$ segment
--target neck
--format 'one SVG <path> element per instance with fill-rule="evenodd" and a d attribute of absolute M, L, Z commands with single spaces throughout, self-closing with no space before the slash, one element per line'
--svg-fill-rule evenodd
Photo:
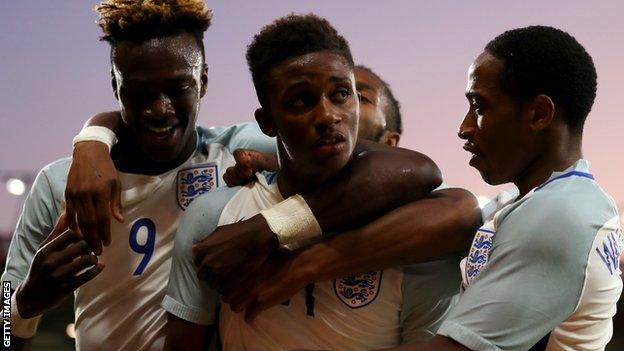
<path fill-rule="evenodd" d="M 571 133 L 564 126 L 565 134 L 557 133 L 557 135 L 545 136 L 549 140 L 560 140 L 560 142 L 549 145 L 546 150 L 540 153 L 514 181 L 520 192 L 520 198 L 527 194 L 532 189 L 547 181 L 553 172 L 562 171 L 568 168 L 578 160 L 583 157 L 582 152 L 582 138 L 581 133 Z"/>
<path fill-rule="evenodd" d="M 318 187 L 327 178 L 322 178 L 316 175 L 306 174 L 302 173 L 280 161 L 281 167 L 278 173 L 277 180 L 277 184 L 281 195 L 285 198 L 289 197 L 295 194 L 303 194 L 312 191 Z"/>
<path fill-rule="evenodd" d="M 158 162 L 151 159 L 143 152 L 132 135 L 121 136 L 118 143 L 113 149 L 111 155 L 117 169 L 121 172 L 150 175 L 158 175 L 169 171 L 176 168 L 182 164 L 192 155 L 195 150 L 197 141 L 197 135 L 195 132 L 192 137 L 186 144 L 178 156 L 171 160 L 163 162 Z"/>
<path fill-rule="evenodd" d="M 289 197 L 295 194 L 304 194 L 315 190 L 321 184 L 331 177 L 331 174 L 322 174 L 322 175 L 306 173 L 294 166 L 288 158 L 288 155 L 282 147 L 280 142 L 278 140 L 278 156 L 280 167 L 277 177 L 277 184 L 280 192 L 283 198 Z"/>

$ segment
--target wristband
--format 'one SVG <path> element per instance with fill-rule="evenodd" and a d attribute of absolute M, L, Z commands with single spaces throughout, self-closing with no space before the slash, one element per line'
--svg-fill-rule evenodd
<path fill-rule="evenodd" d="M 72 143 L 73 147 L 80 142 L 91 141 L 95 141 L 103 143 L 109 147 L 109 152 L 112 147 L 117 141 L 117 137 L 113 131 L 105 127 L 99 126 L 89 126 L 82 129 L 79 134 L 74 137 Z"/>
<path fill-rule="evenodd" d="M 289 249 L 293 250 L 302 246 L 312 239 L 321 236 L 322 232 L 321 228 L 314 215 L 302 196 L 298 195 L 294 195 L 274 206 L 260 212 L 267 222 L 271 230 L 278 238 L 280 246 Z"/>
<path fill-rule="evenodd" d="M 14 293 L 11 298 L 11 332 L 13 335 L 23 339 L 32 338 L 35 334 L 37 330 L 38 325 L 41 318 L 41 315 L 27 319 L 22 318 L 19 313 L 16 301 L 16 293 Z"/>

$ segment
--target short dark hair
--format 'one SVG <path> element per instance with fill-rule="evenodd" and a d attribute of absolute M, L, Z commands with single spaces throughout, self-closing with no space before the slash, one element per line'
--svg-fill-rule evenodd
<path fill-rule="evenodd" d="M 101 15 L 97 22 L 103 32 L 102 40 L 108 42 L 112 45 L 124 40 L 139 42 L 154 38 L 171 36 L 187 32 L 194 36 L 203 54 L 204 54 L 203 35 L 210 25 L 213 13 L 202 0 L 104 0 L 94 8 Z"/>
<path fill-rule="evenodd" d="M 259 34 L 255 35 L 252 42 L 248 47 L 246 57 L 258 98 L 263 105 L 266 74 L 273 68 L 289 58 L 300 56 L 311 53 L 327 51 L 335 53 L 343 57 L 352 67 L 354 63 L 347 40 L 337 32 L 335 28 L 325 19 L 312 14 L 301 15 L 291 14 L 277 20 L 261 29 Z"/>
<path fill-rule="evenodd" d="M 503 88 L 522 101 L 544 93 L 552 99 L 556 106 L 562 109 L 567 123 L 573 131 L 582 131 L 585 120 L 591 109 L 595 99 L 597 86 L 597 76 L 595 67 L 592 59 L 583 46 L 571 35 L 561 30 L 546 26 L 531 26 L 507 31 L 495 38 L 486 45 L 485 51 L 504 62 L 504 67 L 501 76 Z"/>
<path fill-rule="evenodd" d="M 381 82 L 383 87 L 383 94 L 385 95 L 389 102 L 384 111 L 386 118 L 386 125 L 385 130 L 402 134 L 402 119 L 400 109 L 400 104 L 394 96 L 389 84 L 385 81 L 370 68 L 366 66 L 362 65 L 357 65 L 356 68 L 364 70 L 368 72 Z M 383 131 L 380 131 L 379 138 L 381 137 Z"/>

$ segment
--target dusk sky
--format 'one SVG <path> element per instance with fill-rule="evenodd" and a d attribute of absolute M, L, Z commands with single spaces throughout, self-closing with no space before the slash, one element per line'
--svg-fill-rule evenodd
<path fill-rule="evenodd" d="M 230 124 L 253 120 L 253 110 L 258 106 L 244 58 L 246 47 L 261 27 L 286 14 L 312 12 L 325 17 L 349 40 L 356 62 L 369 66 L 390 83 L 402 107 L 405 131 L 400 146 L 419 150 L 438 162 L 448 184 L 467 188 L 478 194 L 493 195 L 499 190 L 484 183 L 477 172 L 467 165 L 468 156 L 455 132 L 468 107 L 464 94 L 467 68 L 489 40 L 507 29 L 536 24 L 551 25 L 567 31 L 576 37 L 593 57 L 598 71 L 598 97 L 585 127 L 584 154 L 592 163 L 592 172 L 603 187 L 620 203 L 624 202 L 624 183 L 620 174 L 624 167 L 621 142 L 624 120 L 622 116 L 623 99 L 619 90 L 624 79 L 624 1 L 366 1 L 238 1 L 228 0 L 208 2 L 214 10 L 214 21 L 205 38 L 209 77 L 209 90 L 202 103 L 199 123 L 206 126 Z M 0 143 L 0 179 L 35 172 L 48 163 L 71 153 L 71 140 L 87 118 L 95 112 L 116 109 L 117 105 L 110 88 L 109 45 L 97 40 L 101 32 L 95 23 L 97 15 L 92 9 L 97 1 L 74 0 L 52 1 L 19 0 L 0 3 Z M 12 230 L 19 206 L 18 199 L 10 196 L 3 188 L 0 193 L 0 232 Z"/>

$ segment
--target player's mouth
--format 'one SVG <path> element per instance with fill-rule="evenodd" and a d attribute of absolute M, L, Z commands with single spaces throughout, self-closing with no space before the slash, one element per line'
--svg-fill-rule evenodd
<path fill-rule="evenodd" d="M 314 147 L 314 152 L 318 155 L 322 157 L 330 157 L 342 153 L 346 146 L 346 138 L 340 133 L 336 132 L 332 132 L 324 135 L 315 142 Z"/>
<path fill-rule="evenodd" d="M 463 149 L 471 153 L 472 155 L 471 160 L 470 158 L 469 165 L 470 165 L 474 167 L 475 166 L 474 164 L 478 156 L 478 153 L 476 148 L 473 143 L 469 142 L 467 142 L 463 145 Z"/>
<path fill-rule="evenodd" d="M 142 123 L 144 133 L 151 142 L 159 144 L 164 144 L 173 142 L 177 140 L 181 136 L 182 132 L 181 124 L 177 123 L 163 126 L 152 125 L 148 123 Z"/>

